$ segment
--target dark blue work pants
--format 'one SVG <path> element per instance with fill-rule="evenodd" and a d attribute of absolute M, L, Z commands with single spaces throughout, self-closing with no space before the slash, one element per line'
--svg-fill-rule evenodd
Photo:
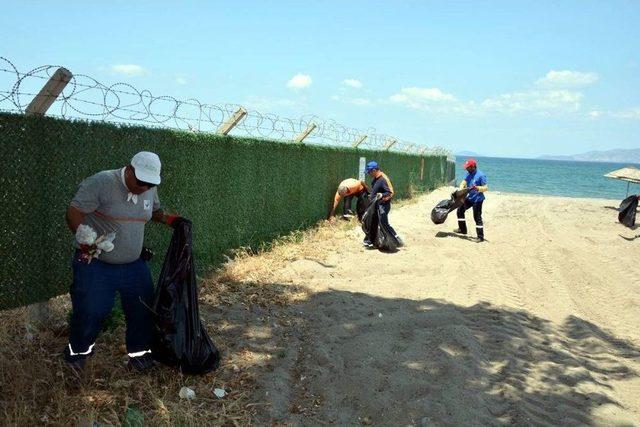
<path fill-rule="evenodd" d="M 114 305 L 116 292 L 119 292 L 127 326 L 126 335 L 126 346 L 130 357 L 138 357 L 150 352 L 150 344 L 152 329 L 152 322 L 150 310 L 154 291 L 150 271 L 145 261 L 141 259 L 127 264 L 108 264 L 94 258 L 89 264 L 82 263 L 76 256 L 73 262 L 73 281 L 70 291 L 72 302 L 72 314 L 70 322 L 70 335 L 69 344 L 65 350 L 65 357 L 69 362 L 86 357 L 92 353 L 96 338 L 101 330 L 103 321 L 110 313 Z"/>

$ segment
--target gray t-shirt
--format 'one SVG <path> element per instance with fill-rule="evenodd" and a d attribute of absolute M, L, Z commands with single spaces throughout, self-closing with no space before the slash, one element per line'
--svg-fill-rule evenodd
<path fill-rule="evenodd" d="M 100 172 L 82 181 L 75 196 L 70 204 L 87 215 L 83 222 L 96 230 L 98 236 L 111 232 L 115 232 L 117 237 L 113 240 L 114 248 L 111 252 L 102 252 L 97 259 L 112 264 L 122 264 L 136 261 L 140 256 L 143 244 L 145 224 L 151 219 L 153 211 L 161 209 L 156 186 L 137 196 L 137 202 L 128 199 L 130 193 L 122 178 L 122 169 Z"/>

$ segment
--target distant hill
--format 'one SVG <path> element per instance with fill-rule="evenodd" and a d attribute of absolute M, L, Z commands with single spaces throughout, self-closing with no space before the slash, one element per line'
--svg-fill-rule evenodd
<path fill-rule="evenodd" d="M 564 156 L 540 156 L 539 159 L 550 160 L 566 160 L 579 161 L 602 162 L 634 163 L 640 163 L 640 148 L 638 149 L 616 149 L 604 151 L 592 151 L 580 154 Z"/>
<path fill-rule="evenodd" d="M 477 153 L 470 151 L 461 151 L 456 153 L 455 152 L 455 156 L 459 156 L 463 157 L 467 156 L 468 157 L 478 157 L 481 155 Z"/>

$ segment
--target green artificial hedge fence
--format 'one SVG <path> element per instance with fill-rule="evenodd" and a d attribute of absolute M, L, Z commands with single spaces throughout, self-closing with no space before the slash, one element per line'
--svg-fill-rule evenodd
<path fill-rule="evenodd" d="M 398 153 L 314 146 L 159 129 L 8 114 L 0 114 L 0 145 L 1 149 L 0 188 L 1 199 L 0 272 L 0 310 L 43 300 L 67 292 L 71 277 L 72 237 L 65 224 L 64 216 L 69 203 L 82 179 L 99 171 L 125 166 L 136 152 L 143 150 L 157 152 L 163 164 L 162 179 L 158 194 L 168 211 L 180 213 L 194 222 L 195 254 L 199 273 L 220 265 L 224 252 L 243 246 L 254 247 L 293 230 L 310 226 L 326 216 L 338 183 L 346 177 L 357 177 L 360 157 L 377 160 L 391 179 L 400 198 L 409 196 L 411 192 L 434 188 L 453 179 L 453 164 L 443 156 L 423 157 Z M 145 243 L 157 252 L 151 266 L 155 273 L 159 270 L 171 233 L 168 227 L 149 223 Z M 419 175 L 424 160 L 423 180 Z"/>

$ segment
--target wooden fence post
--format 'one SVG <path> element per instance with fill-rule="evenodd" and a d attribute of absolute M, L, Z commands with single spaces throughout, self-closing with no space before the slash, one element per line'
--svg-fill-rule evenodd
<path fill-rule="evenodd" d="M 62 92 L 73 76 L 71 72 L 65 68 L 61 67 L 60 66 L 30 103 L 25 110 L 25 115 L 44 115 L 53 103 Z"/>
<path fill-rule="evenodd" d="M 298 143 L 302 143 L 304 139 L 308 137 L 311 132 L 316 129 L 317 125 L 316 124 L 312 122 L 307 127 L 304 131 L 295 138 L 295 142 Z"/>
<path fill-rule="evenodd" d="M 368 136 L 366 135 L 362 135 L 355 141 L 354 142 L 352 145 L 353 148 L 356 148 L 365 141 Z"/>
<path fill-rule="evenodd" d="M 240 123 L 241 120 L 247 115 L 247 111 L 243 107 L 239 107 L 234 113 L 227 121 L 223 122 L 221 126 L 217 129 L 217 134 L 222 135 L 228 135 L 231 130 Z"/>

